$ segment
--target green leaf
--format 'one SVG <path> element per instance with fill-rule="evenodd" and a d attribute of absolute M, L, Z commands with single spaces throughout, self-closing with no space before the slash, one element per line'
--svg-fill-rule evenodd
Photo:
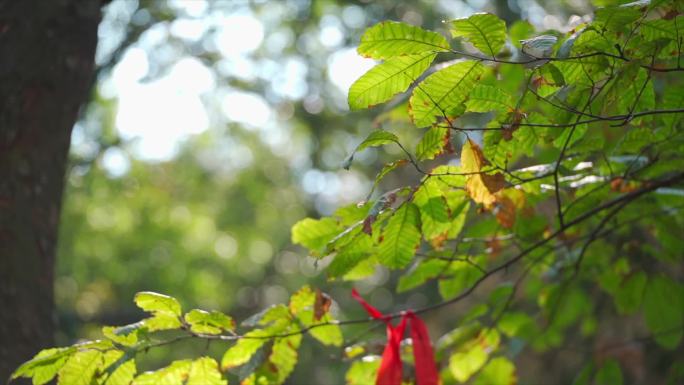
<path fill-rule="evenodd" d="M 684 17 L 679 16 L 670 20 L 660 19 L 644 21 L 640 26 L 639 31 L 644 38 L 649 41 L 654 41 L 664 39 L 676 41 L 679 33 L 680 36 L 684 29 L 684 25 L 680 24 L 684 21 Z"/>
<path fill-rule="evenodd" d="M 221 374 L 219 371 L 217 362 L 213 358 L 207 357 L 202 357 L 192 362 L 187 381 L 184 385 L 228 385 L 227 381 L 223 379 Z"/>
<path fill-rule="evenodd" d="M 303 246 L 309 249 L 310 254 L 315 257 L 322 257 L 328 243 L 343 230 L 333 218 L 326 217 L 319 220 L 310 218 L 306 218 L 296 223 L 292 228 L 292 242 Z"/>
<path fill-rule="evenodd" d="M 386 21 L 378 24 L 366 30 L 362 37 L 357 51 L 360 55 L 376 59 L 384 59 L 392 57 L 429 52 L 445 52 L 449 50 L 449 44 L 443 36 L 435 32 L 429 31 L 401 22 Z"/>
<path fill-rule="evenodd" d="M 354 203 L 338 208 L 333 214 L 333 216 L 339 219 L 341 224 L 345 226 L 349 226 L 363 220 L 368 214 L 371 204 L 367 202 L 361 204 Z"/>
<path fill-rule="evenodd" d="M 650 278 L 645 291 L 643 301 L 643 307 L 646 324 L 650 331 L 655 337 L 655 341 L 662 346 L 668 349 L 675 349 L 681 341 L 683 333 L 682 326 L 684 323 L 684 315 L 682 311 L 684 308 L 684 285 L 664 276 L 656 276 Z"/>
<path fill-rule="evenodd" d="M 361 262 L 369 258 L 369 254 L 372 250 L 373 244 L 370 236 L 362 232 L 359 232 L 358 236 L 336 254 L 333 260 L 326 270 L 329 278 L 337 278 L 345 275 Z"/>
<path fill-rule="evenodd" d="M 635 7 L 612 6 L 598 9 L 595 12 L 594 25 L 600 25 L 604 30 L 613 31 L 619 31 L 627 29 L 635 21 L 641 16 L 641 12 Z"/>
<path fill-rule="evenodd" d="M 397 287 L 397 292 L 400 293 L 404 292 L 424 284 L 427 280 L 435 278 L 442 272 L 443 272 L 448 262 L 446 261 L 435 259 L 430 259 L 413 266 L 407 273 L 400 277 Z"/>
<path fill-rule="evenodd" d="M 180 328 L 182 325 L 182 323 L 178 317 L 165 314 L 157 314 L 152 317 L 143 320 L 144 326 L 147 330 L 152 331 L 171 330 Z"/>
<path fill-rule="evenodd" d="M 535 322 L 528 314 L 521 312 L 512 312 L 508 311 L 502 315 L 497 326 L 503 333 L 509 337 L 524 336 L 529 336 L 528 332 L 534 330 Z"/>
<path fill-rule="evenodd" d="M 456 380 L 460 382 L 465 382 L 484 365 L 487 360 L 488 356 L 483 347 L 479 345 L 475 345 L 463 352 L 459 351 L 452 354 L 449 360 L 449 369 Z"/>
<path fill-rule="evenodd" d="M 187 378 L 193 362 L 189 360 L 180 360 L 173 362 L 168 366 L 155 371 L 146 372 L 139 375 L 134 380 L 132 385 L 185 385 L 185 381 Z"/>
<path fill-rule="evenodd" d="M 419 206 L 421 219 L 421 224 L 423 235 L 426 240 L 431 240 L 447 232 L 450 227 L 450 220 L 447 206 L 443 197 L 440 196 L 431 198 L 423 205 Z"/>
<path fill-rule="evenodd" d="M 287 319 L 290 319 L 290 312 L 287 306 L 280 304 L 275 304 L 251 316 L 242 322 L 243 326 L 253 327 L 258 326 L 268 326 L 278 322 L 282 322 Z"/>
<path fill-rule="evenodd" d="M 289 306 L 288 306 L 290 313 L 294 315 L 299 317 L 300 313 L 308 309 L 312 309 L 314 305 L 316 294 L 309 285 L 305 285 L 296 292 L 290 297 Z"/>
<path fill-rule="evenodd" d="M 394 134 L 387 131 L 377 130 L 370 133 L 365 140 L 358 145 L 355 152 L 361 151 L 369 147 L 376 147 L 391 143 L 398 143 L 398 138 Z"/>
<path fill-rule="evenodd" d="M 385 164 L 379 173 L 377 174 L 372 187 L 368 194 L 368 198 L 370 198 L 377 187 L 380 181 L 389 173 L 398 167 L 399 167 L 407 164 L 411 162 L 407 159 L 402 159 Z"/>
<path fill-rule="evenodd" d="M 494 15 L 489 13 L 479 13 L 466 18 L 459 19 L 451 21 L 451 32 L 453 37 L 463 37 L 480 51 L 485 54 L 492 57 L 496 56 L 504 46 L 506 39 L 506 26 L 505 22 Z"/>
<path fill-rule="evenodd" d="M 609 359 L 611 360 L 606 361 L 599 371 L 596 373 L 593 384 L 596 385 L 623 385 L 623 379 L 619 364 L 613 359 Z"/>
<path fill-rule="evenodd" d="M 439 280 L 439 291 L 441 296 L 445 299 L 453 298 L 463 291 L 471 286 L 476 281 L 480 278 L 483 273 L 478 269 L 467 262 L 459 261 L 453 261 L 450 267 L 449 274 L 453 278 L 443 279 Z M 473 263 L 477 263 L 477 259 L 473 257 Z"/>
<path fill-rule="evenodd" d="M 416 127 L 424 127 L 429 126 L 436 122 L 437 118 L 452 115 L 450 111 L 464 102 L 480 76 L 484 73 L 485 67 L 478 61 L 461 61 L 440 70 L 430 75 L 415 88 L 409 102 L 409 113 Z"/>
<path fill-rule="evenodd" d="M 438 356 L 447 350 L 453 347 L 459 347 L 465 344 L 467 344 L 482 332 L 482 326 L 478 321 L 468 323 L 465 325 L 452 330 L 438 339 L 436 344 L 437 354 Z"/>
<path fill-rule="evenodd" d="M 366 109 L 387 101 L 397 94 L 406 91 L 411 84 L 426 70 L 427 70 L 437 54 L 431 53 L 423 53 L 412 55 L 400 56 L 392 58 L 372 68 L 353 83 L 349 90 L 348 99 L 349 106 L 351 110 Z"/>
<path fill-rule="evenodd" d="M 102 361 L 102 353 L 97 350 L 82 350 L 84 351 L 79 351 L 71 356 L 60 370 L 59 375 L 58 385 L 91 385 L 94 376 Z"/>
<path fill-rule="evenodd" d="M 52 348 L 42 350 L 37 354 L 31 360 L 24 363 L 12 373 L 11 379 L 15 379 L 21 377 L 33 377 L 33 385 L 41 385 L 50 381 L 64 365 L 71 355 L 77 351 L 73 346 L 68 348 Z"/>
<path fill-rule="evenodd" d="M 170 316 L 181 317 L 181 305 L 175 298 L 165 295 L 153 292 L 140 292 L 135 295 L 134 300 L 137 306 L 142 309 L 153 314 L 168 315 Z"/>
<path fill-rule="evenodd" d="M 317 327 L 310 330 L 310 335 L 320 342 L 325 345 L 332 346 L 342 346 L 344 339 L 341 330 L 340 326 L 336 324 L 328 325 Z M 326 323 L 330 322 L 334 323 L 335 321 L 331 315 L 327 313 L 316 323 Z"/>
<path fill-rule="evenodd" d="M 681 86 L 679 87 L 672 86 L 664 89 L 662 100 L 661 107 L 667 109 L 673 109 L 684 108 L 684 90 Z M 662 118 L 667 128 L 674 129 L 678 124 L 682 125 L 682 120 L 678 115 L 672 114 L 666 114 Z M 684 20 L 682 20 L 682 25 L 684 25 Z M 684 31 L 681 35 L 684 36 Z"/>
<path fill-rule="evenodd" d="M 522 44 L 519 41 L 527 39 L 536 31 L 534 27 L 529 21 L 523 20 L 518 20 L 511 25 L 509 29 L 509 33 L 512 44 L 518 48 L 521 48 Z"/>
<path fill-rule="evenodd" d="M 293 371 L 298 359 L 298 353 L 297 351 L 301 343 L 302 335 L 299 334 L 284 338 L 279 339 L 274 342 L 271 354 L 269 357 L 269 361 L 274 365 L 277 373 L 277 379 L 273 384 L 282 384 Z"/>
<path fill-rule="evenodd" d="M 553 145 L 557 148 L 561 149 L 567 143 L 567 149 L 571 148 L 572 146 L 583 138 L 586 133 L 588 129 L 588 124 L 580 124 L 574 127 L 559 128 L 560 133 L 553 142 Z"/>
<path fill-rule="evenodd" d="M 139 335 L 140 331 L 145 327 L 145 322 L 142 321 L 131 324 L 119 327 L 106 326 L 102 328 L 102 331 L 105 336 L 111 340 L 121 345 L 128 346 L 133 346 L 138 343 Z"/>
<path fill-rule="evenodd" d="M 381 360 L 379 356 L 366 356 L 360 360 L 354 361 L 347 372 L 345 377 L 347 385 L 367 385 L 375 383 L 377 372 L 379 368 Z"/>
<path fill-rule="evenodd" d="M 479 84 L 469 93 L 466 103 L 466 110 L 472 112 L 479 112 L 498 111 L 505 112 L 514 109 L 512 99 L 512 97 L 497 87 Z"/>
<path fill-rule="evenodd" d="M 397 136 L 389 132 L 381 130 L 377 130 L 370 133 L 364 141 L 360 143 L 357 147 L 346 159 L 343 164 L 343 168 L 348 170 L 350 167 L 353 160 L 354 155 L 358 152 L 363 150 L 369 147 L 376 147 L 391 143 L 399 143 Z"/>
<path fill-rule="evenodd" d="M 192 332 L 203 334 L 220 334 L 225 331 L 234 331 L 235 327 L 235 321 L 230 316 L 218 311 L 213 311 L 209 312 L 197 309 L 193 309 L 185 315 L 185 320 L 190 326 Z"/>
<path fill-rule="evenodd" d="M 420 213 L 417 207 L 412 203 L 406 202 L 398 209 L 390 219 L 384 231 L 382 243 L 380 244 L 378 257 L 380 262 L 386 266 L 392 268 L 401 268 L 406 266 L 412 258 L 416 249 L 420 243 L 421 235 L 419 228 L 419 219 Z"/>
<path fill-rule="evenodd" d="M 289 327 L 292 323 L 291 317 L 282 316 L 282 310 L 289 316 L 289 311 L 287 307 L 282 305 L 271 307 L 268 311 L 264 313 L 259 322 L 261 324 L 270 323 L 265 329 L 255 329 L 248 332 L 226 351 L 221 361 L 221 367 L 223 371 L 243 364 L 249 361 L 252 356 L 269 340 L 271 336 L 281 333 Z"/>
<path fill-rule="evenodd" d="M 594 365 L 591 361 L 589 364 L 585 365 L 582 369 L 577 375 L 573 381 L 572 385 L 590 385 L 591 378 L 594 369 Z"/>
<path fill-rule="evenodd" d="M 107 372 L 110 373 L 106 378 L 104 385 L 130 385 L 134 378 L 137 371 L 135 360 L 124 354 L 115 364 L 107 368 Z"/>
<path fill-rule="evenodd" d="M 449 238 L 454 238 L 460 234 L 464 226 L 470 206 L 470 201 L 465 196 L 462 191 L 455 191 L 450 194 L 460 200 L 454 205 L 451 203 L 457 200 L 446 198 L 451 211 L 452 220 L 447 236 Z"/>
<path fill-rule="evenodd" d="M 511 385 L 517 383 L 517 379 L 515 367 L 507 358 L 502 357 L 498 357 L 491 360 L 484 368 L 478 376 L 473 385 Z"/>
<path fill-rule="evenodd" d="M 644 291 L 647 281 L 647 277 L 645 273 L 640 271 L 624 280 L 614 294 L 614 298 L 618 311 L 622 314 L 627 314 L 632 313 L 637 310 L 641 305 Z"/>
<path fill-rule="evenodd" d="M 416 147 L 416 156 L 418 160 L 430 160 L 441 154 L 449 143 L 449 128 L 442 126 L 434 126 L 426 131 L 423 137 Z"/>
<path fill-rule="evenodd" d="M 262 329 L 256 329 L 258 330 L 251 331 L 245 334 L 245 338 L 240 339 L 237 343 L 227 350 L 224 355 L 221 362 L 221 369 L 226 370 L 241 365 L 249 361 L 252 356 L 256 353 L 258 349 L 266 343 L 269 339 L 255 339 L 249 337 L 262 336 L 265 334 Z"/>

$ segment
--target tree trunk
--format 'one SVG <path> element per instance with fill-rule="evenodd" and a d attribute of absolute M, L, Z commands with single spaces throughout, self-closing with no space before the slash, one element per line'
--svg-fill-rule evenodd
<path fill-rule="evenodd" d="M 93 75 L 97 30 L 100 17 L 99 1 L 67 0 L 0 0 L 0 382 L 4 382 L 18 365 L 53 342 L 53 274 L 64 177 L 71 131 L 77 117 L 79 108 L 86 98 Z"/>

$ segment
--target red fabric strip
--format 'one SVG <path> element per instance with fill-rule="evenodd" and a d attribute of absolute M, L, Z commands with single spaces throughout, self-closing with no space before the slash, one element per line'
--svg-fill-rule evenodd
<path fill-rule="evenodd" d="M 387 324 L 387 343 L 383 353 L 381 362 L 376 379 L 376 385 L 401 385 L 403 369 L 400 354 L 400 345 L 406 326 L 406 318 L 402 319 L 397 327 L 393 327 L 389 321 Z"/>
<path fill-rule="evenodd" d="M 351 296 L 359 302 L 374 319 L 381 319 L 386 322 L 387 340 L 376 379 L 376 385 L 401 385 L 402 375 L 402 365 L 400 353 L 400 346 L 407 324 L 410 324 L 413 347 L 417 385 L 439 385 L 439 376 L 434 358 L 434 354 L 426 326 L 423 321 L 412 312 L 408 311 L 403 315 L 400 322 L 395 328 L 392 324 L 390 318 L 380 312 L 362 298 L 354 288 Z"/>
<path fill-rule="evenodd" d="M 417 385 L 439 385 L 439 376 L 434 358 L 434 354 L 427 328 L 422 320 L 413 313 L 409 311 L 407 315 L 411 322 L 411 336 L 413 344 L 413 348 Z"/>
<path fill-rule="evenodd" d="M 384 315 L 375 308 L 366 302 L 359 294 L 356 289 L 352 289 L 352 297 L 359 302 L 372 317 L 376 319 L 384 319 L 385 317 Z"/>

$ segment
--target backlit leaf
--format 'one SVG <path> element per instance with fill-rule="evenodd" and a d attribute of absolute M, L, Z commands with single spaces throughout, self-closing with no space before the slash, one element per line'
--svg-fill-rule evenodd
<path fill-rule="evenodd" d="M 506 40 L 506 23 L 493 14 L 485 13 L 479 13 L 466 18 L 459 19 L 451 21 L 451 32 L 454 37 L 463 37 L 481 52 L 491 57 L 495 56 L 500 52 L 504 45 Z"/>
<path fill-rule="evenodd" d="M 377 24 L 366 30 L 362 37 L 359 45 L 357 51 L 360 55 L 376 59 L 384 59 L 392 57 L 429 52 L 443 52 L 448 51 L 449 45 L 446 39 L 440 34 L 422 29 L 405 23 L 388 21 Z"/>
<path fill-rule="evenodd" d="M 319 257 L 323 256 L 326 245 L 343 230 L 333 218 L 323 218 L 319 220 L 307 218 L 296 223 L 292 228 L 292 242 L 296 244 L 300 244 L 308 249 L 312 256 Z"/>
<path fill-rule="evenodd" d="M 193 361 L 190 368 L 187 381 L 184 385 L 227 385 L 227 381 L 223 379 L 218 367 L 218 363 L 212 358 L 206 357 L 202 357 Z"/>
<path fill-rule="evenodd" d="M 416 157 L 420 160 L 426 160 L 433 159 L 444 151 L 449 145 L 449 128 L 442 126 L 433 126 L 427 131 L 425 133 L 423 137 L 416 147 Z"/>
<path fill-rule="evenodd" d="M 95 350 L 83 350 L 77 352 L 71 356 L 59 371 L 58 385 L 90 385 L 102 361 L 102 352 Z"/>
<path fill-rule="evenodd" d="M 159 314 L 179 317 L 181 314 L 181 305 L 175 298 L 162 294 L 151 292 L 140 292 L 136 294 L 134 299 L 137 306 L 144 310 L 153 314 Z"/>
<path fill-rule="evenodd" d="M 461 61 L 440 70 L 430 75 L 415 88 L 409 102 L 409 113 L 414 123 L 418 127 L 430 126 L 440 118 L 453 116 L 449 111 L 463 103 L 479 78 L 484 72 L 484 66 L 478 61 Z"/>
<path fill-rule="evenodd" d="M 372 68 L 353 83 L 349 90 L 348 101 L 351 110 L 365 109 L 387 101 L 397 94 L 406 91 L 411 84 L 430 66 L 436 55 L 432 53 L 427 53 L 394 57 Z"/>
<path fill-rule="evenodd" d="M 132 385 L 184 385 L 188 377 L 192 364 L 192 360 L 180 360 L 172 362 L 169 366 L 153 371 L 146 372 L 139 375 L 135 378 Z"/>
<path fill-rule="evenodd" d="M 21 377 L 33 377 L 33 383 L 36 385 L 41 385 L 50 381 L 64 365 L 71 355 L 75 353 L 76 349 L 72 347 L 70 348 L 51 348 L 42 350 L 30 360 L 24 363 L 12 373 L 11 379 L 15 379 Z"/>
<path fill-rule="evenodd" d="M 476 345 L 465 351 L 460 351 L 452 354 L 449 360 L 449 369 L 456 380 L 460 382 L 465 382 L 486 363 L 488 356 L 483 347 L 478 345 Z"/>
<path fill-rule="evenodd" d="M 419 221 L 420 213 L 418 209 L 414 204 L 407 202 L 402 205 L 394 214 L 390 219 L 383 233 L 383 239 L 380 245 L 378 257 L 380 262 L 384 265 L 391 268 L 401 268 L 406 266 L 412 258 L 420 242 L 421 236 L 419 228 Z"/>
<path fill-rule="evenodd" d="M 498 357 L 489 361 L 489 362 L 482 370 L 477 377 L 474 383 L 476 385 L 515 385 L 517 382 L 517 377 L 515 367 L 509 360 L 503 357 Z"/>
<path fill-rule="evenodd" d="M 217 311 L 213 311 L 209 312 L 197 309 L 193 309 L 185 315 L 185 321 L 189 324 L 192 331 L 196 333 L 207 334 L 219 334 L 225 331 L 233 331 L 235 328 L 235 321 L 227 315 Z"/>
<path fill-rule="evenodd" d="M 466 103 L 466 110 L 472 112 L 477 112 L 500 111 L 505 112 L 513 109 L 512 97 L 497 87 L 485 85 L 477 85 L 469 94 Z"/>
<path fill-rule="evenodd" d="M 347 372 L 345 377 L 347 385 L 367 385 L 375 383 L 377 373 L 381 360 L 379 356 L 367 356 L 360 360 L 354 361 Z"/>

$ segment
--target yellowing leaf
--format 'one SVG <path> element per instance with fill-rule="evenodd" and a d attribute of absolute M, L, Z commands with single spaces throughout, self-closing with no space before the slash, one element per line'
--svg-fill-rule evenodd
<path fill-rule="evenodd" d="M 289 306 L 290 312 L 298 318 L 304 327 L 308 327 L 316 324 L 332 322 L 334 321 L 329 311 L 332 301 L 330 297 L 318 290 L 314 291 L 307 285 L 291 296 Z M 339 325 L 329 325 L 316 327 L 310 330 L 310 335 L 325 345 L 341 346 L 343 339 Z"/>
<path fill-rule="evenodd" d="M 482 173 L 482 170 L 488 163 L 478 145 L 470 140 L 467 140 L 462 149 L 461 156 L 461 165 L 464 172 L 472 174 L 466 176 L 466 190 L 468 194 L 475 202 L 484 204 L 488 208 L 492 206 L 497 200 L 495 193 L 503 188 L 505 180 L 503 174 L 499 173 L 492 175 Z"/>

